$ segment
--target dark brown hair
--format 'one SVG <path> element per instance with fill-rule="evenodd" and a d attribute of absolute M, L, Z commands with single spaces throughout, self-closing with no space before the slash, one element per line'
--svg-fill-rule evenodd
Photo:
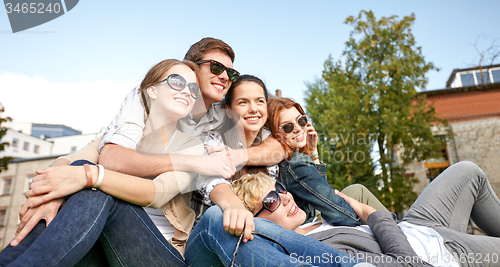
<path fill-rule="evenodd" d="M 235 54 L 233 50 L 229 45 L 222 41 L 222 40 L 210 37 L 206 37 L 192 45 L 185 55 L 184 59 L 196 62 L 200 61 L 206 53 L 211 52 L 215 50 L 218 50 L 229 56 L 232 62 L 234 62 Z"/>

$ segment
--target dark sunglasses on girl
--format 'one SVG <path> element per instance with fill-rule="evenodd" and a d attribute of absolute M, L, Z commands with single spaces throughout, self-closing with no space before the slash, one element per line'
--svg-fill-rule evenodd
<path fill-rule="evenodd" d="M 231 82 L 238 78 L 240 74 L 239 72 L 231 68 L 226 67 L 221 63 L 217 61 L 213 60 L 201 60 L 197 62 L 195 62 L 199 65 L 205 63 L 210 63 L 210 70 L 213 74 L 218 75 L 222 74 L 226 69 L 227 73 L 227 74 Z"/>
<path fill-rule="evenodd" d="M 177 74 L 171 74 L 165 79 L 157 83 L 153 84 L 153 86 L 155 86 L 162 83 L 166 81 L 170 88 L 176 91 L 180 91 L 184 89 L 188 85 L 191 95 L 194 99 L 198 99 L 201 95 L 201 91 L 199 85 L 196 83 L 187 83 L 187 81 L 181 75 Z"/>
<path fill-rule="evenodd" d="M 291 122 L 289 122 L 279 127 L 279 128 L 283 130 L 286 134 L 293 132 L 295 128 L 295 123 Z M 307 115 L 302 115 L 298 117 L 296 121 L 299 126 L 304 127 L 307 125 L 308 121 L 308 119 Z"/>
<path fill-rule="evenodd" d="M 272 191 L 271 191 L 263 198 L 262 203 L 262 207 L 253 217 L 257 217 L 262 211 L 267 210 L 272 213 L 273 212 L 277 210 L 281 203 L 281 199 L 279 195 L 279 193 L 284 194 L 288 193 L 287 192 L 284 185 L 276 180 L 275 186 L 276 190 Z"/>

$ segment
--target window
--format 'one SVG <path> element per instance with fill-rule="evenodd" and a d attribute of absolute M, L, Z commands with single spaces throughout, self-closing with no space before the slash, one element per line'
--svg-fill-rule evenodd
<path fill-rule="evenodd" d="M 457 73 L 456 79 L 453 82 L 452 87 L 460 86 L 460 81 L 462 87 L 494 83 L 500 83 L 500 68 L 488 69 L 482 69 L 482 75 L 480 70 L 466 71 Z"/>
<path fill-rule="evenodd" d="M 491 83 L 488 71 L 483 71 L 484 79 L 484 84 Z M 474 73 L 476 74 L 477 83 L 479 84 L 483 84 L 483 75 L 482 77 L 481 72 L 477 71 L 479 72 Z"/>
<path fill-rule="evenodd" d="M 7 209 L 5 207 L 1 207 L 0 210 L 0 227 L 3 227 L 5 224 L 4 225 L 6 214 Z"/>
<path fill-rule="evenodd" d="M 461 74 L 461 78 L 462 84 L 463 87 L 475 85 L 474 77 L 472 73 L 464 73 L 466 74 Z"/>
<path fill-rule="evenodd" d="M 39 152 L 40 146 L 38 145 L 34 145 L 34 153 L 39 154 Z"/>
<path fill-rule="evenodd" d="M 446 143 L 446 137 L 444 136 L 437 136 L 437 138 L 441 140 L 443 144 L 443 148 L 441 149 L 440 154 L 438 157 L 429 159 L 424 162 L 424 166 L 427 178 L 428 183 L 432 182 L 437 176 L 443 172 L 446 168 L 450 166 L 450 165 L 447 148 Z"/>
<path fill-rule="evenodd" d="M 29 142 L 24 142 L 24 144 L 23 149 L 27 151 L 29 150 L 29 144 L 30 146 Z"/>
<path fill-rule="evenodd" d="M 16 148 L 18 147 L 19 139 L 15 138 L 13 138 L 12 142 L 12 146 Z"/>
<path fill-rule="evenodd" d="M 496 69 L 498 70 L 493 70 L 491 71 L 493 78 L 493 82 L 496 83 L 500 83 L 500 69 Z"/>
<path fill-rule="evenodd" d="M 2 195 L 10 195 L 10 192 L 12 180 L 11 178 L 4 178 L 4 182 L 3 186 Z"/>

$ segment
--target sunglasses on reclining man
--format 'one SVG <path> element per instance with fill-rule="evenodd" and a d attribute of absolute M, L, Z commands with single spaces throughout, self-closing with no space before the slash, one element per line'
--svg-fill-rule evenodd
<path fill-rule="evenodd" d="M 195 63 L 199 65 L 200 65 L 204 63 L 210 63 L 210 70 L 213 74 L 218 75 L 222 74 L 226 69 L 227 73 L 227 74 L 231 82 L 238 78 L 240 74 L 239 72 L 231 68 L 226 67 L 221 63 L 217 61 L 213 60 L 201 60 Z"/>
<path fill-rule="evenodd" d="M 262 211 L 267 210 L 272 213 L 273 212 L 279 207 L 281 203 L 281 199 L 278 193 L 285 194 L 287 193 L 285 186 L 281 183 L 277 181 L 276 180 L 275 186 L 276 190 L 271 191 L 263 198 L 262 203 L 262 207 L 253 217 L 257 217 Z"/>

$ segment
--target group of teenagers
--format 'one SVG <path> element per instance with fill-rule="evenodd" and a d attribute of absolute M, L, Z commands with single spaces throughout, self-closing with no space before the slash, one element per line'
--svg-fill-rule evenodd
<path fill-rule="evenodd" d="M 234 53 L 231 47 L 221 40 L 207 37 L 192 45 L 182 61 L 170 59 L 159 62 L 148 71 L 143 81 L 127 95 L 118 114 L 108 126 L 103 136 L 76 153 L 58 159 L 48 168 L 38 172 L 26 194 L 27 200 L 20 210 L 20 223 L 15 238 L 0 254 L 0 266 L 495 266 L 500 252 L 500 202 L 481 169 L 472 162 L 460 162 L 448 168 L 425 189 L 400 222 L 363 185 L 352 185 L 339 192 L 327 184 L 325 164 L 320 162 L 317 148 L 318 134 L 299 103 L 287 98 L 269 98 L 264 81 L 252 75 L 242 75 L 233 68 Z M 466 232 L 470 217 L 486 236 L 470 235 Z M 316 220 L 318 211 L 322 220 Z"/>

